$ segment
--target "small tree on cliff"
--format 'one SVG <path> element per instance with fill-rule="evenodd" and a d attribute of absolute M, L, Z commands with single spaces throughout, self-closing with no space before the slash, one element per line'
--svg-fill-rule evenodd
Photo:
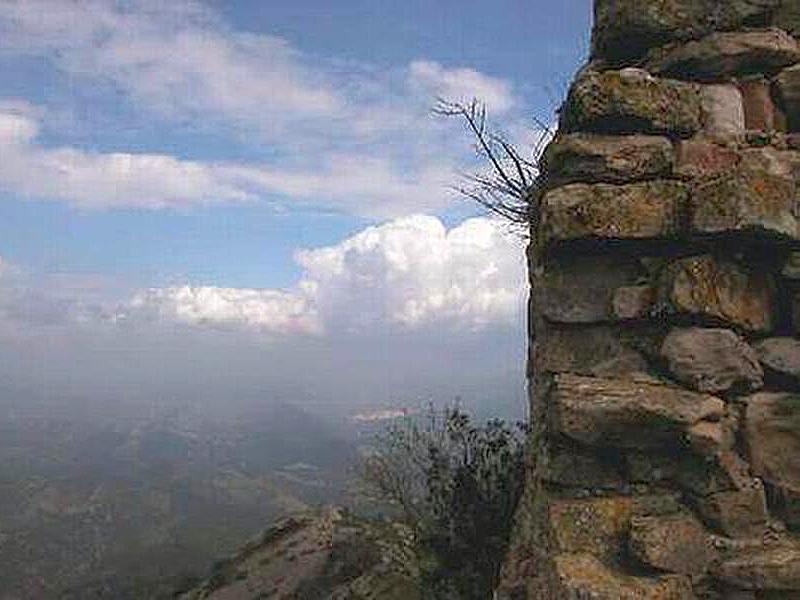
<path fill-rule="evenodd" d="M 468 103 L 439 99 L 433 110 L 433 114 L 444 117 L 455 117 L 462 120 L 467 130 L 475 140 L 474 148 L 478 156 L 486 162 L 487 168 L 480 173 L 463 174 L 464 184 L 454 188 L 463 196 L 475 202 L 490 213 L 516 225 L 527 226 L 538 219 L 538 205 L 534 191 L 540 178 L 539 159 L 548 141 L 552 138 L 553 132 L 550 127 L 537 118 L 533 118 L 538 134 L 536 141 L 526 152 L 514 146 L 505 135 L 489 126 L 486 104 L 476 99 Z"/>
<path fill-rule="evenodd" d="M 413 531 L 424 589 L 431 598 L 489 598 L 497 580 L 501 561 L 508 543 L 514 509 L 520 495 L 524 478 L 523 450 L 525 426 L 510 427 L 498 419 L 481 426 L 474 425 L 468 415 L 455 407 L 439 412 L 431 409 L 424 419 L 406 419 L 395 424 L 379 437 L 375 454 L 365 462 L 364 472 L 366 481 L 382 499 L 399 508 L 403 518 Z"/>

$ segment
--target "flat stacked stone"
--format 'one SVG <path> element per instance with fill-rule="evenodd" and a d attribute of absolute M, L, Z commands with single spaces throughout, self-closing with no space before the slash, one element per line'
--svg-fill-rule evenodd
<path fill-rule="evenodd" d="M 579 72 L 560 112 L 560 130 L 542 157 L 542 178 L 531 196 L 536 205 L 529 256 L 531 285 L 529 377 L 533 426 L 531 468 L 498 594 L 499 598 L 560 599 L 800 598 L 800 112 L 800 2 L 796 0 L 596 0 L 591 62 Z"/>

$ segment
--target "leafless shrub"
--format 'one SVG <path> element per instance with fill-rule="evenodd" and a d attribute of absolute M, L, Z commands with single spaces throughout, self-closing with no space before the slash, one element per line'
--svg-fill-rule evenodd
<path fill-rule="evenodd" d="M 488 162 L 488 169 L 482 173 L 463 173 L 464 185 L 455 186 L 457 192 L 481 206 L 490 213 L 514 224 L 526 227 L 538 219 L 538 211 L 534 191 L 540 177 L 539 160 L 545 146 L 553 134 L 551 128 L 535 116 L 533 121 L 538 133 L 536 141 L 530 149 L 523 151 L 516 147 L 499 131 L 489 126 L 486 105 L 477 98 L 466 104 L 440 98 L 432 111 L 436 116 L 460 118 L 475 141 L 474 147 L 477 154 Z"/>

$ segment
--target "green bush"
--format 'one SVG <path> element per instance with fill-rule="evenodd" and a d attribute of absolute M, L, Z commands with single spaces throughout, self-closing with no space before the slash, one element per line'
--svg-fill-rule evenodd
<path fill-rule="evenodd" d="M 480 426 L 474 425 L 469 416 L 456 407 L 439 412 L 431 409 L 424 419 L 409 418 L 395 424 L 379 438 L 375 454 L 365 462 L 366 480 L 382 499 L 399 509 L 401 517 L 413 529 L 425 598 L 490 599 L 508 542 L 513 512 L 523 486 L 525 426 L 510 426 L 497 419 Z"/>

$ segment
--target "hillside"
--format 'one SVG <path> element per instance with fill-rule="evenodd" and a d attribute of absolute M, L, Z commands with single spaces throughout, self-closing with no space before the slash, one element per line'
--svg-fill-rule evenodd
<path fill-rule="evenodd" d="M 218 563 L 206 581 L 180 595 L 181 600 L 254 600 L 258 598 L 280 598 L 286 600 L 346 599 L 355 600 L 414 600 L 420 597 L 408 532 L 396 524 L 361 519 L 341 509 L 330 507 L 282 519 L 229 559 Z"/>
<path fill-rule="evenodd" d="M 12 412 L 0 419 L 0 557 L 0 599 L 9 600 L 36 598 L 166 598 L 180 581 L 195 580 L 215 560 L 232 552 L 263 526 L 279 516 L 343 497 L 356 449 L 319 420 L 294 407 L 280 406 L 225 423 L 185 413 L 126 420 L 108 420 Z"/>

